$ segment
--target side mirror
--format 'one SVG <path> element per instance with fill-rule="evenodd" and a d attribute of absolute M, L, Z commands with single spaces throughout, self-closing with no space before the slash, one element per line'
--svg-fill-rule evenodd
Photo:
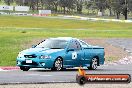
<path fill-rule="evenodd" d="M 72 47 L 71 49 L 67 49 L 67 52 L 71 51 L 75 51 L 74 50 Z"/>
<path fill-rule="evenodd" d="M 32 45 L 32 48 L 35 48 L 36 46 L 37 45 Z"/>

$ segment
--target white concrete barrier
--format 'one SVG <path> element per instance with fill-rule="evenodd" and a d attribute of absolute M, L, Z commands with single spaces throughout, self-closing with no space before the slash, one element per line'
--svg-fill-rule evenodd
<path fill-rule="evenodd" d="M 4 10 L 13 11 L 13 6 L 1 5 L 0 6 L 0 10 L 3 11 Z"/>
<path fill-rule="evenodd" d="M 77 16 L 63 15 L 59 15 L 57 16 L 68 18 L 73 18 L 81 20 L 85 20 L 98 21 L 111 22 L 119 22 L 128 23 L 132 23 L 132 20 L 123 20 L 115 19 L 111 19 L 97 18 L 93 18 L 85 17 Z"/>
<path fill-rule="evenodd" d="M 23 11 L 28 12 L 29 11 L 29 7 L 27 6 L 15 6 L 15 11 Z"/>

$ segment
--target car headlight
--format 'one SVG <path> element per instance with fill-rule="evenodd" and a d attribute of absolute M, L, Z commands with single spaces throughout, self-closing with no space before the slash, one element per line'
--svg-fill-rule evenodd
<path fill-rule="evenodd" d="M 40 59 L 50 59 L 52 57 L 48 55 L 42 55 L 41 54 Z"/>

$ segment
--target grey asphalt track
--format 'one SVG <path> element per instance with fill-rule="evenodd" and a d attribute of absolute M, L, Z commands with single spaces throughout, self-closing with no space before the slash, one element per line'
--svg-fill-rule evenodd
<path fill-rule="evenodd" d="M 41 83 L 39 84 L 46 83 L 61 83 L 59 82 L 64 83 L 75 83 L 76 81 L 76 74 L 78 73 L 77 69 L 69 69 L 65 71 L 53 71 L 42 69 L 33 69 L 35 70 L 30 70 L 26 72 L 20 71 L 22 70 L 10 71 L 6 71 L 0 72 L 0 84 L 18 84 L 18 83 L 22 84 L 27 83 L 25 84 L 36 83 Z M 100 66 L 97 70 L 93 71 L 94 70 L 89 71 L 91 70 L 86 70 L 86 73 L 89 74 L 130 74 L 132 77 L 132 64 L 129 64 L 125 65 L 108 65 Z"/>

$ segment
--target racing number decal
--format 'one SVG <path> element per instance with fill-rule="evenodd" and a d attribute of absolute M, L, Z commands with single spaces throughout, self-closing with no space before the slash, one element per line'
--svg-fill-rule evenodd
<path fill-rule="evenodd" d="M 77 54 L 78 53 L 74 52 L 72 54 L 72 59 L 77 59 Z"/>

